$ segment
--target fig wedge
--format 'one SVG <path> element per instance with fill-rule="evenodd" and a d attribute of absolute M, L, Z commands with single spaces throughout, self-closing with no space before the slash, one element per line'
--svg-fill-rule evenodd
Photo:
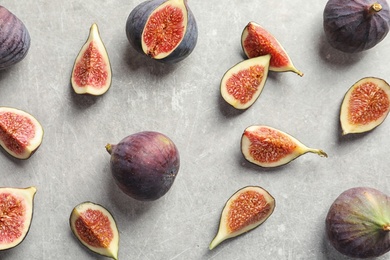
<path fill-rule="evenodd" d="M 253 22 L 249 22 L 245 27 L 242 33 L 241 38 L 241 42 L 242 48 L 245 54 L 249 58 L 251 58 L 269 54 L 271 55 L 269 70 L 271 71 L 282 72 L 290 71 L 295 73 L 302 77 L 303 73 L 295 67 L 286 51 L 276 38 L 269 32 L 257 23 Z"/>
<path fill-rule="evenodd" d="M 19 159 L 28 159 L 39 147 L 43 138 L 43 129 L 40 123 L 30 114 L 24 111 L 15 108 L 5 107 L 0 107 L 0 144 L 4 149 L 8 153 L 12 156 Z"/>
<path fill-rule="evenodd" d="M 270 195 L 270 193 L 261 187 L 257 186 L 248 186 L 239 190 L 230 197 L 226 203 L 221 214 L 219 228 L 217 234 L 209 245 L 210 250 L 214 249 L 219 244 L 227 239 L 240 235 L 257 227 L 266 221 L 274 211 L 275 205 L 275 201 L 274 197 Z"/>
<path fill-rule="evenodd" d="M 356 82 L 346 93 L 343 100 L 340 111 L 340 121 L 343 135 L 351 133 L 361 133 L 369 131 L 380 125 L 386 118 L 390 110 L 390 86 L 385 80 L 374 77 L 365 77 Z"/>
<path fill-rule="evenodd" d="M 114 259 L 118 259 L 119 241 L 119 234 L 115 220 L 109 211 L 101 205 L 86 201 L 76 206 L 72 211 L 70 218 L 70 226 L 73 233 L 82 244 L 90 250 L 98 254 Z"/>
<path fill-rule="evenodd" d="M 241 150 L 246 160 L 259 166 L 264 167 L 277 167 L 286 164 L 300 156 L 306 153 L 314 153 L 319 155 L 322 157 L 327 157 L 327 154 L 323 150 L 310 148 L 308 147 L 292 136 L 279 130 L 268 126 L 258 125 L 254 125 L 245 129 L 241 141 Z"/>
<path fill-rule="evenodd" d="M 269 67 L 270 55 L 264 55 L 239 62 L 228 70 L 223 77 L 220 84 L 220 88 L 221 94 L 224 100 L 235 108 L 240 109 L 246 109 L 252 105 L 257 100 L 261 93 L 265 84 L 267 78 Z"/>
<path fill-rule="evenodd" d="M 75 92 L 79 94 L 101 95 L 107 92 L 111 85 L 112 79 L 112 74 L 110 62 L 108 54 L 99 32 L 97 24 L 95 22 L 90 28 L 89 35 L 87 41 L 85 42 L 76 58 L 72 72 L 71 81 L 72 86 Z"/>

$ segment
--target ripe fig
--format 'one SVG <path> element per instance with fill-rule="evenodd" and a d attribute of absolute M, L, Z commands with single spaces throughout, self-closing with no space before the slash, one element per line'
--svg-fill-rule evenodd
<path fill-rule="evenodd" d="M 19 159 L 28 159 L 39 147 L 42 141 L 43 135 L 43 129 L 40 123 L 30 114 L 24 111 L 18 109 L 7 107 L 0 107 L 0 144 L 4 149 L 7 152 L 12 156 Z"/>
<path fill-rule="evenodd" d="M 275 37 L 269 32 L 258 24 L 254 22 L 249 22 L 244 29 L 241 36 L 241 44 L 244 52 L 247 57 L 251 58 L 265 55 L 270 54 L 271 56 L 269 68 L 270 71 L 282 72 L 291 71 L 299 75 L 299 76 L 303 76 L 303 73 L 296 68 L 293 64 L 289 56 L 283 47 Z"/>
<path fill-rule="evenodd" d="M 197 24 L 194 16 L 187 3 L 187 0 L 150 0 L 141 3 L 132 10 L 128 17 L 126 24 L 126 31 L 127 37 L 130 43 L 139 53 L 144 54 L 158 61 L 165 63 L 173 63 L 178 62 L 189 56 L 196 46 L 198 34 Z"/>
<path fill-rule="evenodd" d="M 264 55 L 239 62 L 228 70 L 224 75 L 221 81 L 220 86 L 221 95 L 227 103 L 238 109 L 247 109 L 257 100 L 261 93 L 265 84 L 268 74 L 270 58 L 270 55 Z"/>
<path fill-rule="evenodd" d="M 380 125 L 386 118 L 390 110 L 390 85 L 382 79 L 373 77 L 367 77 L 359 80 L 348 90 L 344 97 L 340 111 L 340 121 L 343 134 L 344 135 L 351 133 L 360 133 L 369 131 Z"/>
<path fill-rule="evenodd" d="M 383 40 L 388 33 L 390 24 L 390 13 L 388 4 L 386 0 L 329 0 L 326 5 L 323 14 L 323 26 L 326 37 L 330 45 L 343 52 L 352 53 L 364 51 L 373 47 Z"/>
<path fill-rule="evenodd" d="M 70 217 L 70 226 L 73 233 L 80 242 L 86 247 L 95 253 L 115 259 L 118 259 L 119 241 L 119 234 L 115 220 L 109 211 L 101 205 L 87 201 L 76 206 L 72 211 Z"/>
<path fill-rule="evenodd" d="M 361 258 L 378 257 L 390 251 L 390 197 L 379 191 L 373 188 L 365 187 L 356 187 L 344 191 L 333 203 L 330 208 L 326 217 L 326 230 L 330 243 L 341 253 L 350 257 Z"/>
<path fill-rule="evenodd" d="M 263 167 L 274 167 L 286 164 L 300 156 L 308 152 L 317 154 L 323 157 L 327 157 L 327 155 L 324 151 L 307 147 L 295 138 L 284 132 L 268 126 L 256 125 L 246 128 L 242 136 L 241 143 L 241 151 L 247 161 Z"/>
<path fill-rule="evenodd" d="M 219 228 L 217 234 L 210 244 L 209 249 L 211 250 L 227 239 L 240 235 L 257 227 L 266 221 L 273 212 L 275 207 L 275 199 L 263 188 L 256 186 L 248 186 L 239 190 L 230 197 L 226 203 L 221 214 Z"/>
<path fill-rule="evenodd" d="M 16 188 L 4 187 L 0 188 L 0 250 L 4 250 L 12 248 L 20 244 L 25 238 L 29 230 L 32 221 L 33 213 L 33 203 L 36 192 L 36 188 L 32 186 L 27 188 Z"/>
<path fill-rule="evenodd" d="M 100 36 L 97 24 L 94 23 L 90 28 L 89 35 L 86 41 L 78 54 L 72 71 L 71 82 L 74 91 L 78 94 L 103 95 L 110 88 L 112 80 L 112 72 L 109 57 L 104 44 Z"/>
<path fill-rule="evenodd" d="M 0 5 L 0 43 L 1 41 L 0 50 L 0 69 L 5 69 L 19 62 L 24 59 L 28 52 L 30 45 L 31 40 L 30 35 L 25 25 L 22 21 L 6 8 Z"/>
<path fill-rule="evenodd" d="M 177 175 L 180 165 L 179 151 L 173 141 L 163 134 L 158 132 L 148 131 L 144 131 L 127 136 L 116 145 L 107 144 L 106 149 L 111 155 L 111 162 L 110 160 L 111 169 L 114 179 L 119 187 L 124 193 L 133 198 L 138 200 L 147 201 L 156 200 L 166 194 L 171 187 Z"/>

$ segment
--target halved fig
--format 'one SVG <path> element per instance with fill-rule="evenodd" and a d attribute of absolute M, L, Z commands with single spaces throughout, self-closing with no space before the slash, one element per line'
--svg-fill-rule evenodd
<path fill-rule="evenodd" d="M 291 71 L 299 75 L 299 76 L 303 76 L 303 73 L 296 68 L 293 64 L 289 56 L 283 47 L 275 37 L 265 29 L 258 24 L 254 22 L 249 22 L 244 29 L 241 36 L 241 44 L 244 52 L 247 57 L 250 58 L 261 56 L 268 54 L 272 56 L 271 57 L 269 69 L 271 71 L 282 72 Z"/>
<path fill-rule="evenodd" d="M 86 201 L 76 206 L 72 211 L 70 218 L 70 226 L 73 233 L 82 244 L 90 250 L 98 254 L 115 259 L 118 259 L 119 242 L 119 234 L 115 220 L 109 211 L 101 205 Z"/>
<path fill-rule="evenodd" d="M 132 10 L 128 17 L 126 24 L 126 32 L 128 40 L 135 49 L 137 51 L 163 63 L 173 63 L 178 62 L 189 56 L 196 46 L 198 34 L 197 24 L 195 18 L 188 5 L 186 0 L 150 0 L 141 3 Z"/>
<path fill-rule="evenodd" d="M 274 167 L 283 165 L 308 152 L 317 154 L 323 157 L 327 157 L 327 155 L 323 150 L 310 148 L 308 147 L 292 136 L 279 130 L 268 126 L 258 125 L 254 125 L 245 129 L 241 141 L 241 151 L 247 161 L 263 167 Z"/>
<path fill-rule="evenodd" d="M 72 72 L 71 81 L 72 86 L 75 92 L 78 94 L 103 95 L 110 88 L 112 80 L 112 72 L 108 54 L 99 32 L 97 24 L 95 22 L 90 28 L 89 35 L 86 42 L 85 42 L 76 58 Z"/>
<path fill-rule="evenodd" d="M 267 220 L 274 210 L 275 206 L 275 201 L 274 197 L 270 195 L 270 193 L 261 187 L 257 186 L 248 186 L 239 190 L 230 197 L 226 203 L 221 214 L 219 228 L 217 234 L 210 244 L 209 249 L 211 250 L 227 239 L 240 235 L 257 227 Z"/>
<path fill-rule="evenodd" d="M 237 109 L 246 109 L 254 103 L 260 95 L 262 91 L 266 81 L 269 69 L 270 55 L 264 55 L 239 62 L 228 70 L 223 77 L 220 84 L 220 88 L 221 94 L 225 101 Z"/>
<path fill-rule="evenodd" d="M 43 129 L 40 123 L 30 114 L 24 111 L 15 108 L 5 107 L 0 107 L 0 144 L 4 149 L 7 152 L 12 156 L 19 159 L 28 159 L 39 147 L 43 138 Z"/>
<path fill-rule="evenodd" d="M 29 230 L 32 221 L 33 213 L 33 203 L 36 192 L 36 188 L 32 186 L 27 188 L 18 188 L 4 187 L 0 188 L 0 250 L 4 250 L 12 248 L 20 244 L 25 238 Z"/>
<path fill-rule="evenodd" d="M 380 125 L 386 118 L 390 110 L 390 86 L 385 80 L 373 77 L 366 77 L 361 79 L 351 86 L 345 95 L 341 106 L 340 115 L 340 121 L 343 135 L 351 133 L 361 133 L 369 131 Z"/>

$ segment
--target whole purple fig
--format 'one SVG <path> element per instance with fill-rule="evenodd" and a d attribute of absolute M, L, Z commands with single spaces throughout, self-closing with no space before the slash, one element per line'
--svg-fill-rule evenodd
<path fill-rule="evenodd" d="M 361 258 L 378 257 L 390 251 L 390 197 L 375 189 L 366 187 L 356 187 L 344 191 L 334 202 L 330 208 L 326 218 L 326 231 L 331 244 L 341 253 L 350 257 Z"/>
<path fill-rule="evenodd" d="M 165 135 L 158 132 L 148 131 L 144 131 L 127 136 L 116 145 L 107 144 L 106 149 L 111 155 L 111 159 L 110 163 L 112 173 L 116 183 L 124 193 L 135 199 L 144 201 L 156 200 L 166 194 L 171 187 L 179 170 L 180 164 L 180 159 L 178 149 L 171 139 Z"/>

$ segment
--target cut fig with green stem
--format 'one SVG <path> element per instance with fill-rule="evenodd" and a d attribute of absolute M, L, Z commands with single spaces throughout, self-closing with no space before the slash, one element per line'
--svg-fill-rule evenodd
<path fill-rule="evenodd" d="M 115 220 L 112 215 L 107 209 L 100 205 L 87 201 L 76 206 L 72 211 L 70 218 L 70 226 L 73 233 L 82 244 L 90 250 L 98 254 L 114 259 L 118 259 L 119 243 L 119 232 Z"/>
<path fill-rule="evenodd" d="M 0 188 L 0 250 L 4 250 L 12 248 L 20 244 L 25 238 L 28 233 L 32 221 L 33 213 L 34 199 L 36 192 L 36 188 L 32 186 L 27 188 L 18 188 L 4 187 Z"/>
<path fill-rule="evenodd" d="M 75 61 L 74 66 L 72 71 L 71 82 L 74 91 L 78 94 L 101 95 L 107 92 L 111 85 L 112 79 L 112 72 L 108 54 L 99 32 L 97 24 L 95 22 L 90 28 L 88 39 L 82 47 Z"/>
<path fill-rule="evenodd" d="M 0 144 L 4 149 L 8 153 L 12 156 L 19 159 L 27 159 L 40 147 L 43 137 L 43 129 L 40 123 L 30 114 L 24 111 L 15 108 L 5 107 L 0 107 Z"/>
<path fill-rule="evenodd" d="M 385 80 L 373 77 L 366 77 L 356 82 L 347 92 L 344 97 L 340 111 L 340 121 L 343 135 L 351 133 L 361 133 L 369 131 L 380 125 L 386 118 L 390 110 L 390 86 Z"/>
<path fill-rule="evenodd" d="M 269 54 L 271 55 L 269 70 L 271 71 L 282 72 L 290 71 L 295 73 L 299 75 L 299 76 L 303 76 L 303 73 L 296 68 L 292 62 L 289 56 L 283 47 L 275 37 L 269 32 L 257 23 L 253 22 L 249 22 L 244 29 L 241 36 L 241 43 L 243 50 L 245 54 L 248 58 L 252 58 Z"/>
<path fill-rule="evenodd" d="M 239 190 L 229 198 L 225 205 L 221 214 L 219 228 L 217 234 L 209 245 L 209 250 L 213 249 L 222 242 L 230 238 L 236 237 L 257 227 L 266 221 L 270 217 L 274 210 L 275 206 L 275 199 L 270 193 L 261 187 L 257 186 L 248 186 Z"/>
<path fill-rule="evenodd" d="M 240 109 L 247 109 L 257 100 L 261 93 L 266 82 L 269 69 L 270 55 L 265 55 L 242 61 L 230 68 L 224 75 L 221 81 L 220 86 L 221 95 L 225 101 L 235 108 Z"/>
<path fill-rule="evenodd" d="M 187 0 L 151 0 L 143 2 L 134 8 L 129 15 L 126 24 L 126 31 L 127 37 L 131 45 L 140 53 L 146 55 L 155 60 L 165 63 L 175 63 L 180 61 L 189 56 L 196 46 L 198 34 L 197 24 L 194 16 L 187 3 Z"/>
<path fill-rule="evenodd" d="M 319 155 L 322 157 L 327 157 L 327 154 L 323 150 L 311 148 L 308 147 L 292 136 L 282 131 L 268 126 L 258 125 L 254 125 L 245 129 L 241 141 L 241 150 L 246 160 L 259 166 L 264 167 L 277 167 L 286 164 L 300 156 L 306 153 L 314 153 Z"/>
<path fill-rule="evenodd" d="M 326 219 L 326 227 L 327 237 L 336 250 L 347 256 L 357 258 L 371 258 L 381 256 L 390 251 L 390 197 L 382 192 L 376 189 L 368 187 L 354 187 L 345 191 L 338 196 L 329 209 Z"/>

